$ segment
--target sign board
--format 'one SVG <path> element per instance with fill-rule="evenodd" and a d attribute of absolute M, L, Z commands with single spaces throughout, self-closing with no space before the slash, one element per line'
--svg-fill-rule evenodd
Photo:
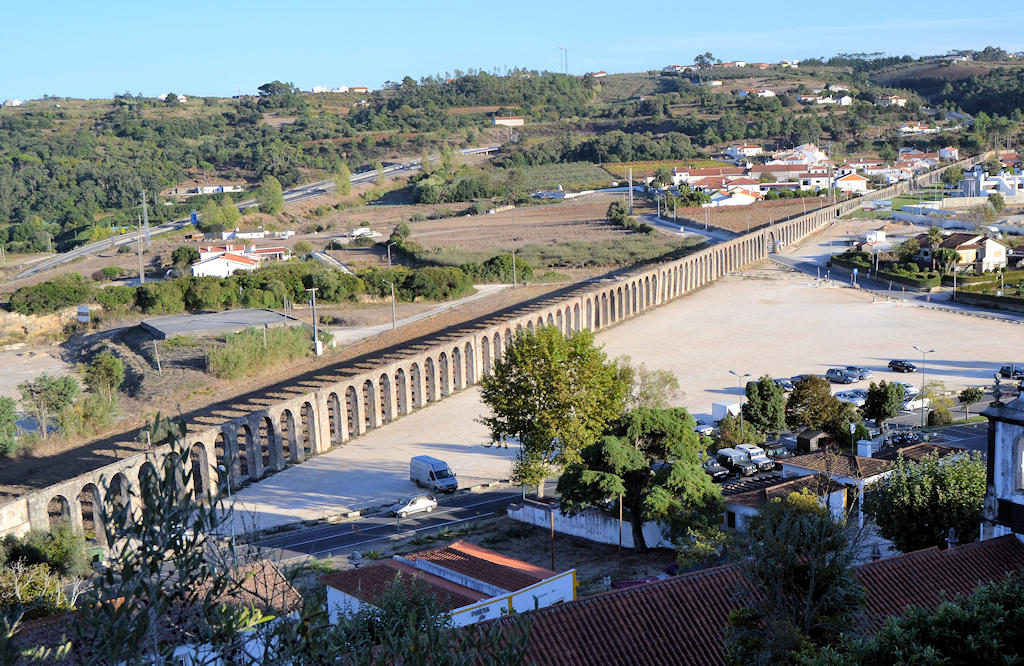
<path fill-rule="evenodd" d="M 852 269 L 854 277 L 855 276 L 858 275 L 859 269 L 855 267 Z"/>
<path fill-rule="evenodd" d="M 850 422 L 849 426 L 849 430 L 851 435 L 855 434 L 856 428 L 856 424 Z"/>
<path fill-rule="evenodd" d="M 196 211 L 194 209 L 191 213 L 190 217 L 190 221 L 192 225 L 196 225 L 198 220 L 198 216 Z"/>
<path fill-rule="evenodd" d="M 82 305 L 77 307 L 77 321 L 81 323 L 90 323 L 90 310 L 89 306 Z"/>

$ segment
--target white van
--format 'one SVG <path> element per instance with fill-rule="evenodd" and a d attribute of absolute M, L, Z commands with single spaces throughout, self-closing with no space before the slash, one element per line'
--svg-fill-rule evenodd
<path fill-rule="evenodd" d="M 420 486 L 424 486 L 440 492 L 454 492 L 458 487 L 457 478 L 445 461 L 424 455 L 412 457 L 410 464 L 410 480 Z"/>

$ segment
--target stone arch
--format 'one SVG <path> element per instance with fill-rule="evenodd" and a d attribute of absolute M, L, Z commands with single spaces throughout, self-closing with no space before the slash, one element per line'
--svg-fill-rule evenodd
<path fill-rule="evenodd" d="M 586 324 L 585 328 L 593 331 L 593 300 L 589 296 L 586 300 Z"/>
<path fill-rule="evenodd" d="M 541 315 L 537 317 L 536 324 L 536 328 L 542 328 L 545 324 L 545 323 L 543 315 Z"/>
<path fill-rule="evenodd" d="M 475 355 L 472 342 L 468 341 L 464 346 L 465 379 L 465 384 L 467 387 L 476 383 L 476 378 Z M 486 343 L 484 347 L 486 350 Z"/>
<path fill-rule="evenodd" d="M 227 442 L 226 435 L 222 432 L 218 432 L 214 443 L 215 463 L 217 467 L 223 467 L 227 468 L 227 461 L 228 457 Z"/>
<path fill-rule="evenodd" d="M 422 380 L 419 363 L 413 363 L 410 367 L 410 373 L 411 387 L 410 396 L 413 409 L 423 408 Z"/>
<path fill-rule="evenodd" d="M 563 313 L 561 309 L 558 309 L 556 317 L 556 326 L 559 331 L 564 334 L 566 332 L 564 326 Z"/>
<path fill-rule="evenodd" d="M 573 308 L 573 321 L 572 330 L 575 332 L 579 332 L 581 329 L 581 309 L 579 303 L 574 303 Z"/>
<path fill-rule="evenodd" d="M 396 415 L 403 415 L 408 414 L 409 410 L 408 399 L 408 388 L 405 370 L 401 367 L 396 369 L 394 378 L 395 390 L 395 401 Z"/>
<path fill-rule="evenodd" d="M 336 392 L 330 392 L 327 397 L 329 434 L 332 446 L 335 442 L 340 443 L 344 440 L 341 416 L 341 408 L 339 396 Z"/>
<path fill-rule="evenodd" d="M 630 315 L 636 314 L 637 310 L 637 283 L 635 280 L 631 282 L 630 291 L 631 295 L 630 300 Z"/>
<path fill-rule="evenodd" d="M 425 361 L 425 385 L 426 401 L 431 402 L 438 400 L 437 389 L 437 383 L 434 359 L 429 356 Z"/>
<path fill-rule="evenodd" d="M 641 301 L 642 309 L 647 309 L 650 305 L 650 277 L 645 275 L 642 285 L 642 296 Z"/>
<path fill-rule="evenodd" d="M 164 473 L 172 479 L 175 496 L 179 501 L 185 498 L 188 493 L 183 462 L 180 458 L 177 453 L 172 451 L 163 458 Z"/>
<path fill-rule="evenodd" d="M 296 429 L 296 420 L 293 413 L 290 409 L 285 409 L 281 412 L 280 419 L 280 426 L 283 452 L 287 452 L 288 463 L 296 463 L 300 462 L 298 439 Z"/>
<path fill-rule="evenodd" d="M 452 350 L 451 356 L 452 364 L 452 390 L 456 391 L 464 388 L 464 379 L 465 375 L 462 357 L 462 352 L 457 344 Z"/>
<path fill-rule="evenodd" d="M 555 321 L 553 315 L 549 312 L 546 317 L 545 324 L 548 326 L 553 326 L 555 325 Z"/>
<path fill-rule="evenodd" d="M 532 332 L 533 334 L 534 328 L 533 321 L 528 319 L 527 324 L 527 328 L 531 334 Z"/>
<path fill-rule="evenodd" d="M 500 332 L 496 331 L 493 336 L 493 362 L 496 363 L 503 358 L 503 341 L 502 336 Z M 507 345 L 507 338 L 504 341 Z"/>
<path fill-rule="evenodd" d="M 252 434 L 248 425 L 242 424 L 238 429 L 236 437 L 236 451 L 237 477 L 239 480 L 248 479 L 250 472 L 250 449 L 252 442 Z"/>
<path fill-rule="evenodd" d="M 62 522 L 71 523 L 71 508 L 67 498 L 59 494 L 51 498 L 47 505 L 48 523 L 51 530 Z"/>
<path fill-rule="evenodd" d="M 386 424 L 393 420 L 393 397 L 390 374 L 384 373 L 379 376 L 378 382 L 381 424 Z"/>
<path fill-rule="evenodd" d="M 302 455 L 303 459 L 310 457 L 316 448 L 316 422 L 314 409 L 312 404 L 307 401 L 302 404 L 300 410 L 302 433 Z"/>
<path fill-rule="evenodd" d="M 273 425 L 269 417 L 263 416 L 258 419 L 257 430 L 255 437 L 257 446 L 254 447 L 254 453 L 258 452 L 259 465 L 258 468 L 260 471 L 259 476 L 265 476 L 274 465 L 272 452 L 274 436 Z"/>
<path fill-rule="evenodd" d="M 363 416 L 363 431 L 372 429 L 378 427 L 377 416 L 377 394 L 372 380 L 366 379 L 363 384 L 362 389 L 362 403 L 364 411 Z"/>
<path fill-rule="evenodd" d="M 481 348 L 482 374 L 486 376 L 490 374 L 491 370 L 491 354 L 492 352 L 490 339 L 486 336 L 481 337 Z"/>
<path fill-rule="evenodd" d="M 448 357 L 446 352 L 441 352 L 438 357 L 438 374 L 439 396 L 442 398 L 448 396 L 450 392 L 449 375 L 450 370 Z"/>
<path fill-rule="evenodd" d="M 190 469 L 189 474 L 193 495 L 197 502 L 202 502 L 206 499 L 210 490 L 209 463 L 206 445 L 201 442 L 195 442 L 189 450 L 189 465 Z"/>
<path fill-rule="evenodd" d="M 157 481 L 157 477 L 154 466 L 150 461 L 146 461 L 140 466 L 138 474 L 138 486 L 140 490 L 140 501 L 144 495 L 143 491 L 148 485 Z"/>
<path fill-rule="evenodd" d="M 89 483 L 82 488 L 77 497 L 77 505 L 80 517 L 82 531 L 88 536 L 91 532 L 99 543 L 105 542 L 99 510 L 101 499 L 99 491 L 95 484 Z"/>
<path fill-rule="evenodd" d="M 617 308 L 616 291 L 613 289 L 608 291 L 608 303 L 609 307 L 608 318 L 608 322 L 613 324 L 617 319 Z"/>
<path fill-rule="evenodd" d="M 766 238 L 765 251 L 767 254 L 771 254 L 775 253 L 776 249 L 776 242 L 774 233 L 772 231 L 768 231 Z"/>
<path fill-rule="evenodd" d="M 361 425 L 359 421 L 359 400 L 355 386 L 348 385 L 344 391 L 345 399 L 345 410 L 349 435 L 350 437 L 356 436 L 362 432 Z"/>
<path fill-rule="evenodd" d="M 616 319 L 621 319 L 627 316 L 625 311 L 625 307 L 623 299 L 623 289 L 620 285 L 616 290 L 616 296 L 617 308 Z"/>
<path fill-rule="evenodd" d="M 130 494 L 131 484 L 126 475 L 122 472 L 116 472 L 111 478 L 106 490 L 106 505 L 111 507 L 113 514 L 130 506 Z"/>

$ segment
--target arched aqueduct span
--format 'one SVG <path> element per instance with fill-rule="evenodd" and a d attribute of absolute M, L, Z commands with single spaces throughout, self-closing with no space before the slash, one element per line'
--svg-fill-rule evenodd
<path fill-rule="evenodd" d="M 0 506 L 0 535 L 49 528 L 59 520 L 69 520 L 76 530 L 94 530 L 101 488 L 109 488 L 107 501 L 127 501 L 137 493 L 141 478 L 167 463 L 181 467 L 182 477 L 196 481 L 190 490 L 200 497 L 212 496 L 219 484 L 218 465 L 228 469 L 231 487 L 261 478 L 317 454 L 476 383 L 519 330 L 554 324 L 562 331 L 600 330 L 698 289 L 731 272 L 765 259 L 779 243 L 789 245 L 801 240 L 867 201 L 888 198 L 908 190 L 911 183 L 903 182 L 884 189 L 750 232 L 680 259 L 596 283 L 563 299 L 546 303 L 532 311 L 487 326 L 392 362 L 213 425 L 189 423 L 185 460 L 180 460 L 167 446 L 112 463 L 75 478 L 23 495 Z M 918 176 L 918 186 L 937 183 L 944 168 Z M 968 168 L 984 159 L 984 155 L 958 163 Z"/>

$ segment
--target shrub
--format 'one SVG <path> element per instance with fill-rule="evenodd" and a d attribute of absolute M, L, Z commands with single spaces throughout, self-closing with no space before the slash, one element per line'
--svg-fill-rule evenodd
<path fill-rule="evenodd" d="M 123 269 L 117 266 L 106 266 L 100 271 L 104 278 L 111 280 L 115 279 L 123 275 L 124 271 Z"/>
<path fill-rule="evenodd" d="M 25 609 L 24 619 L 34 619 L 52 616 L 64 610 L 69 610 L 71 606 L 65 593 L 63 581 L 44 564 L 37 564 L 25 566 L 5 567 L 0 570 L 0 612 L 6 615 L 10 611 Z"/>
<path fill-rule="evenodd" d="M 141 285 L 136 291 L 136 302 L 140 309 L 147 314 L 171 314 L 183 312 L 185 308 L 183 279 Z"/>
<path fill-rule="evenodd" d="M 361 236 L 354 239 L 349 243 L 348 247 L 361 248 L 365 248 L 373 246 L 376 242 L 370 237 L 365 236 Z"/>
<path fill-rule="evenodd" d="M 267 341 L 264 348 L 263 331 L 258 329 L 249 329 L 226 337 L 222 345 L 210 348 L 206 353 L 207 370 L 219 378 L 236 379 L 287 362 L 293 362 L 306 356 L 312 348 L 312 338 L 310 332 L 304 328 L 279 328 L 266 331 Z"/>
<path fill-rule="evenodd" d="M 942 408 L 929 411 L 927 418 L 927 424 L 930 426 L 940 426 L 949 425 L 953 420 L 953 416 L 949 409 L 945 408 Z"/>
<path fill-rule="evenodd" d="M 97 290 L 94 297 L 96 301 L 107 310 L 118 311 L 126 311 L 134 304 L 136 296 L 136 287 L 121 285 L 116 285 Z"/>
<path fill-rule="evenodd" d="M 66 307 L 83 304 L 89 302 L 93 289 L 91 284 L 85 281 L 82 275 L 74 272 L 36 285 L 19 288 L 11 297 L 9 306 L 11 310 L 26 315 L 36 315 L 56 312 Z"/>
<path fill-rule="evenodd" d="M 7 564 L 21 562 L 28 566 L 43 565 L 62 575 L 78 575 L 86 573 L 90 568 L 85 550 L 85 541 L 84 536 L 76 534 L 68 522 L 63 521 L 51 527 L 50 531 L 33 530 L 21 537 L 9 535 L 2 541 Z"/>
<path fill-rule="evenodd" d="M 128 254 L 133 252 L 133 249 L 131 245 L 119 245 L 117 252 L 119 254 Z"/>
<path fill-rule="evenodd" d="M 314 250 L 312 244 L 308 241 L 300 241 L 296 244 L 294 249 L 296 254 L 305 255 L 310 253 Z"/>

